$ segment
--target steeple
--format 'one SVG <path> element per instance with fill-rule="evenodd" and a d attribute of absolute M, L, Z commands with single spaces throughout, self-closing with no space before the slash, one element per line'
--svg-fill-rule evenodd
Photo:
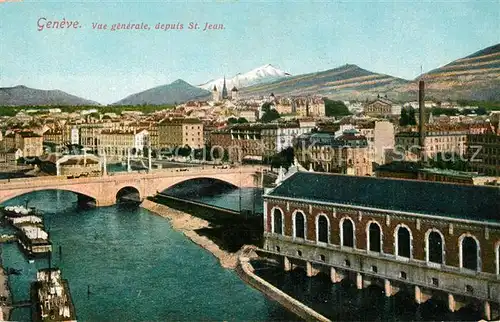
<path fill-rule="evenodd" d="M 224 79 L 222 93 L 222 99 L 227 99 L 228 97 L 228 93 L 226 85 L 226 80 L 224 75 Z"/>

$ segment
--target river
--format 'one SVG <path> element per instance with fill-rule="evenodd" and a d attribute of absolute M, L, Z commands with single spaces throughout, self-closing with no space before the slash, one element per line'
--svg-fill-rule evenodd
<path fill-rule="evenodd" d="M 42 210 L 53 241 L 54 251 L 52 265 L 60 267 L 64 278 L 68 279 L 78 318 L 83 321 L 176 321 L 213 320 L 274 320 L 293 319 L 293 316 L 276 303 L 269 300 L 260 293 L 243 283 L 233 271 L 223 269 L 211 254 L 197 246 L 180 233 L 172 229 L 168 221 L 141 208 L 125 208 L 121 206 L 80 210 L 76 206 L 77 197 L 73 193 L 53 190 L 32 193 L 10 200 L 4 204 L 23 204 L 29 198 L 29 205 Z M 15 301 L 28 299 L 29 283 L 34 280 L 37 268 L 48 267 L 48 260 L 38 260 L 33 264 L 28 263 L 15 244 L 4 244 L 2 254 L 3 266 L 22 269 L 22 276 L 10 275 L 11 290 Z M 29 309 L 14 309 L 11 320 L 30 321 Z M 4 232 L 10 228 L 3 228 Z M 60 256 L 59 245 L 62 251 Z"/>
<path fill-rule="evenodd" d="M 296 318 L 274 302 L 268 300 L 262 294 L 243 283 L 232 271 L 223 269 L 212 255 L 193 243 L 180 233 L 172 229 L 168 221 L 141 208 L 126 208 L 119 206 L 82 210 L 76 208 L 76 195 L 62 191 L 43 191 L 29 194 L 10 200 L 6 204 L 22 204 L 29 198 L 29 204 L 44 211 L 54 246 L 53 264 L 61 268 L 64 277 L 68 279 L 79 319 L 87 321 L 120 320 L 132 321 L 183 320 L 290 320 Z M 288 293 L 312 307 L 322 314 L 335 320 L 382 320 L 386 321 L 459 320 L 476 320 L 480 318 L 480 313 L 466 309 L 456 313 L 448 313 L 446 303 L 430 301 L 420 306 L 416 305 L 411 298 L 402 294 L 387 299 L 381 289 L 373 288 L 358 290 L 351 284 L 332 284 L 328 278 L 321 275 L 308 279 L 303 271 L 284 272 L 281 267 L 270 266 L 257 270 L 257 273 Z M 235 210 L 243 209 L 258 213 L 262 213 L 262 189 L 233 189 L 223 185 L 211 186 L 208 181 L 182 184 L 167 192 L 172 195 Z M 10 283 L 15 300 L 27 299 L 29 284 L 34 278 L 38 268 L 47 267 L 48 261 L 37 260 L 35 264 L 28 263 L 15 244 L 5 244 L 3 248 L 2 257 L 4 266 L 24 269 L 21 276 L 10 275 Z M 29 309 L 15 309 L 12 316 L 12 320 L 29 320 Z M 220 232 L 208 233 L 214 237 Z M 242 235 L 235 227 L 236 235 Z M 232 242 L 238 238 L 227 238 Z"/>

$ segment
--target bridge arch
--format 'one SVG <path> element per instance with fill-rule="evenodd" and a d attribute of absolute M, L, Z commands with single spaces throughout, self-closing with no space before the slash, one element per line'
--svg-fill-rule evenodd
<path fill-rule="evenodd" d="M 83 196 L 94 199 L 97 203 L 98 197 L 93 191 L 82 189 L 78 187 L 66 186 L 56 186 L 52 187 L 30 187 L 22 189 L 17 189 L 13 192 L 6 195 L 0 197 L 0 204 L 15 198 L 35 192 L 46 191 L 64 191 L 71 192 L 78 196 Z"/>
<path fill-rule="evenodd" d="M 343 247 L 350 247 L 355 248 L 356 243 L 355 224 L 353 220 L 350 217 L 346 216 L 341 219 L 339 224 L 340 232 L 340 245 Z"/>
<path fill-rule="evenodd" d="M 213 185 L 216 184 L 223 190 L 228 189 L 235 189 L 240 187 L 231 182 L 217 178 L 206 176 L 201 177 L 190 177 L 186 178 L 180 177 L 176 177 L 173 182 L 170 177 L 163 180 L 158 180 L 156 187 L 156 192 L 159 193 L 163 192 L 168 191 L 176 193 L 184 193 L 188 190 L 190 195 L 193 193 L 193 187 L 192 185 L 188 187 L 191 183 L 196 183 L 196 193 L 217 192 L 217 189 L 213 189 Z"/>
<path fill-rule="evenodd" d="M 116 195 L 116 201 L 117 203 L 125 201 L 141 202 L 142 201 L 142 197 L 139 189 L 133 186 L 127 185 L 117 190 Z"/>
<path fill-rule="evenodd" d="M 278 207 L 273 207 L 271 210 L 271 230 L 273 233 L 283 235 L 284 233 L 284 214 L 282 209 Z"/>
<path fill-rule="evenodd" d="M 298 238 L 307 239 L 306 237 L 307 227 L 307 220 L 305 215 L 303 211 L 301 210 L 295 210 L 292 215 L 293 232 L 293 236 L 294 238 Z"/>
<path fill-rule="evenodd" d="M 481 271 L 480 248 L 480 244 L 478 239 L 473 235 L 469 233 L 465 233 L 460 236 L 458 240 L 459 245 L 459 267 L 475 271 Z"/>

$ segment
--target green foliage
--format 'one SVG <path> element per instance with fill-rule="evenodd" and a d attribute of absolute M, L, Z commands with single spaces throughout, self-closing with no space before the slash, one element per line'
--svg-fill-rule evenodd
<path fill-rule="evenodd" d="M 273 104 L 269 102 L 267 102 L 263 104 L 261 108 L 264 113 L 260 121 L 264 123 L 268 123 L 280 118 L 280 114 L 273 108 Z"/>
<path fill-rule="evenodd" d="M 414 108 L 410 108 L 408 116 L 408 121 L 409 125 L 416 125 L 417 123 L 416 121 L 415 110 Z"/>
<path fill-rule="evenodd" d="M 467 171 L 468 166 L 467 162 L 461 159 L 459 155 L 449 152 L 445 153 L 439 152 L 435 158 L 431 158 L 429 162 L 431 166 L 436 168 L 449 170 L 462 171 Z"/>
<path fill-rule="evenodd" d="M 479 101 L 461 100 L 457 100 L 457 104 L 461 106 L 477 106 L 487 111 L 496 111 L 500 110 L 500 101 Z"/>
<path fill-rule="evenodd" d="M 402 107 L 399 121 L 399 125 L 401 126 L 405 126 L 408 125 L 408 119 L 409 121 L 408 112 L 404 107 L 403 109 Z"/>
<path fill-rule="evenodd" d="M 294 150 L 292 147 L 288 147 L 288 148 L 282 151 L 275 155 L 271 158 L 271 167 L 273 168 L 277 168 L 284 167 L 287 171 L 292 164 L 293 164 L 294 160 Z"/>
<path fill-rule="evenodd" d="M 331 100 L 327 98 L 323 98 L 323 100 L 325 104 L 325 112 L 326 116 L 333 117 L 337 117 L 341 116 L 352 115 L 351 114 L 345 104 L 341 101 L 337 101 Z"/>
<path fill-rule="evenodd" d="M 185 146 L 176 148 L 177 152 L 176 156 L 181 156 L 185 157 L 190 156 L 192 148 L 187 145 Z"/>
<path fill-rule="evenodd" d="M 100 114 L 109 113 L 114 113 L 119 115 L 123 111 L 139 111 L 148 114 L 153 113 L 159 111 L 171 109 L 176 106 L 170 105 L 149 105 L 127 106 L 118 106 L 110 105 L 108 106 L 0 106 L 0 116 L 14 116 L 18 113 L 22 111 L 31 110 L 40 110 L 35 113 L 38 114 L 47 114 L 49 109 L 61 109 L 62 112 L 72 113 L 76 112 L 80 112 L 86 110 L 96 109 Z"/>
<path fill-rule="evenodd" d="M 399 125 L 401 126 L 414 125 L 418 124 L 416 122 L 415 110 L 411 107 L 409 108 L 402 108 L 400 116 Z"/>
<path fill-rule="evenodd" d="M 245 118 L 241 117 L 236 119 L 235 117 L 232 117 L 227 120 L 228 124 L 239 124 L 248 123 L 248 122 Z"/>

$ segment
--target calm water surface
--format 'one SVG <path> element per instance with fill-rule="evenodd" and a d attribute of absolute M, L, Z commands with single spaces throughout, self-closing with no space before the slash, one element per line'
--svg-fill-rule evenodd
<path fill-rule="evenodd" d="M 76 195 L 61 191 L 43 191 L 29 194 L 10 200 L 6 204 L 22 204 L 29 198 L 29 204 L 45 212 L 46 224 L 50 229 L 51 238 L 54 244 L 53 265 L 61 267 L 64 278 L 68 278 L 79 321 L 164 321 L 181 320 L 185 321 L 204 320 L 276 320 L 290 319 L 294 317 L 276 303 L 265 298 L 262 294 L 243 283 L 235 273 L 221 268 L 217 260 L 210 254 L 171 228 L 168 221 L 143 209 L 129 209 L 118 206 L 79 211 L 76 207 Z M 47 261 L 39 260 L 30 265 L 20 252 L 16 244 L 5 244 L 3 248 L 2 257 L 4 266 L 22 269 L 22 276 L 10 275 L 10 281 L 14 300 L 28 299 L 29 284 L 35 277 L 36 269 L 49 266 Z M 29 309 L 15 309 L 12 316 L 12 320 L 29 320 Z"/>

